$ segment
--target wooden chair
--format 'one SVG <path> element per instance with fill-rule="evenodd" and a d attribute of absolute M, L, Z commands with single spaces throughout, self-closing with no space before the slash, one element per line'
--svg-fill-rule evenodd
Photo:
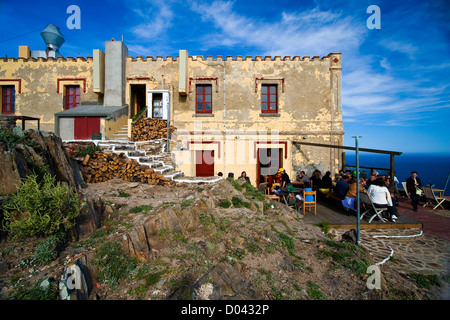
<path fill-rule="evenodd" d="M 274 200 L 280 202 L 280 200 L 279 196 L 278 196 L 274 194 L 270 194 L 270 187 L 267 186 L 265 189 L 265 194 L 269 199 Z"/>
<path fill-rule="evenodd" d="M 311 208 L 314 207 L 314 213 L 316 216 L 316 191 L 303 191 L 303 215 L 305 215 L 305 209 L 308 208 L 308 211 L 311 212 Z M 313 200 L 311 201 L 306 201 L 306 196 L 308 196 L 311 195 L 313 196 Z"/>
<path fill-rule="evenodd" d="M 422 191 L 423 189 L 426 200 L 425 204 L 422 206 L 424 207 L 428 205 L 434 206 L 434 202 L 438 204 L 432 209 L 434 210 L 438 207 L 440 206 L 443 209 L 442 203 L 447 199 L 445 198 L 436 196 L 431 186 L 422 186 Z"/>

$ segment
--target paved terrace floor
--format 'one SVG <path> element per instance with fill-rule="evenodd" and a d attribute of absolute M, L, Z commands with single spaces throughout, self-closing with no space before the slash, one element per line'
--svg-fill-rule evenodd
<path fill-rule="evenodd" d="M 419 204 L 418 211 L 414 213 L 410 200 L 406 198 L 400 198 L 398 208 L 399 218 L 396 223 L 390 222 L 384 223 L 374 219 L 370 225 L 365 219 L 361 221 L 360 245 L 366 248 L 373 257 L 375 262 L 380 264 L 385 276 L 389 276 L 389 272 L 402 273 L 405 277 L 412 273 L 429 274 L 450 277 L 450 210 L 442 209 L 433 210 L 429 207 L 423 207 L 423 202 Z M 330 222 L 331 232 L 337 239 L 341 239 L 342 234 L 351 229 L 356 229 L 356 213 L 347 214 L 344 209 L 340 209 L 337 202 L 319 200 L 316 217 L 313 213 L 307 212 L 303 219 L 304 223 L 316 224 L 325 220 Z M 450 300 L 450 287 L 448 281 L 443 281 L 442 285 L 436 288 L 431 298 L 438 299 Z"/>
<path fill-rule="evenodd" d="M 394 229 L 417 228 L 424 228 L 428 233 L 431 229 L 433 233 L 437 233 L 444 236 L 446 232 L 447 240 L 450 240 L 448 233 L 448 229 L 450 226 L 450 219 L 445 217 L 440 216 L 430 212 L 431 208 L 429 209 L 420 207 L 418 212 L 416 213 L 411 210 L 412 206 L 408 203 L 406 199 L 400 199 L 400 203 L 397 209 L 399 214 L 397 222 L 383 222 L 376 218 L 369 224 L 367 214 L 360 222 L 360 229 Z M 345 211 L 340 203 L 334 199 L 328 199 L 324 197 L 319 197 L 316 215 L 307 211 L 303 219 L 304 223 L 317 224 L 323 221 L 328 221 L 331 228 L 348 230 L 357 228 L 357 223 L 356 212 L 352 211 Z M 442 219 L 447 219 L 445 224 L 442 223 Z M 447 225 L 447 232 L 442 229 Z M 430 230 L 431 221 L 434 224 Z"/>

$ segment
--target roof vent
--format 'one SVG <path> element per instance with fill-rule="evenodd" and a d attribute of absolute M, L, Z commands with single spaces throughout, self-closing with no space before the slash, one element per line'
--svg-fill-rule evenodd
<path fill-rule="evenodd" d="M 46 49 L 47 57 L 51 57 L 55 58 L 61 55 L 59 51 L 59 48 L 64 44 L 65 40 L 58 27 L 52 24 L 49 24 L 40 34 L 46 44 Z"/>

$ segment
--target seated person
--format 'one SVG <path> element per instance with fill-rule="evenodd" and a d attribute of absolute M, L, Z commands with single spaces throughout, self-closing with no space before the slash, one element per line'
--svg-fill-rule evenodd
<path fill-rule="evenodd" d="M 396 185 L 394 181 L 389 177 L 387 177 L 385 181 L 386 186 L 390 193 L 392 200 L 393 205 L 394 207 L 398 205 L 398 198 L 400 195 L 400 194 Z"/>
<path fill-rule="evenodd" d="M 331 172 L 329 171 L 327 171 L 325 175 L 321 180 L 320 188 L 324 189 L 328 189 L 328 191 L 330 191 L 334 188 L 333 187 L 331 176 Z"/>
<path fill-rule="evenodd" d="M 349 182 L 349 189 L 346 195 L 346 197 L 356 198 L 357 196 L 357 186 L 356 179 L 354 179 L 352 178 Z M 364 187 L 365 183 L 364 179 L 360 178 L 359 181 L 360 181 L 359 186 L 360 193 L 361 192 L 366 192 L 366 190 Z"/>
<path fill-rule="evenodd" d="M 284 169 L 280 168 L 281 172 L 281 180 L 280 189 L 273 191 L 277 194 L 279 194 L 283 193 L 283 190 L 281 189 L 285 189 L 291 184 L 290 179 L 288 175 Z"/>
<path fill-rule="evenodd" d="M 271 176 L 272 178 L 271 192 L 276 192 L 274 191 L 280 189 L 281 185 L 281 181 L 282 177 L 281 173 L 283 169 L 284 170 L 283 168 L 280 168 L 277 173 L 273 176 Z"/>
<path fill-rule="evenodd" d="M 350 178 L 349 176 L 344 174 L 342 178 L 338 180 L 334 189 L 334 194 L 339 198 L 343 200 L 345 197 L 349 189 L 349 185 L 348 183 Z"/>
<path fill-rule="evenodd" d="M 360 173 L 360 177 L 364 179 L 365 181 L 367 178 L 367 174 L 366 170 L 362 170 L 361 175 Z"/>
<path fill-rule="evenodd" d="M 356 202 L 357 194 L 357 186 L 356 179 L 352 178 L 349 182 L 349 188 L 345 197 L 342 201 L 343 206 L 350 209 L 356 210 L 357 208 L 357 200 Z M 360 178 L 359 181 L 359 189 L 360 193 L 362 192 L 366 192 L 366 189 L 364 188 L 365 182 L 364 178 Z"/>
<path fill-rule="evenodd" d="M 304 171 L 300 171 L 298 175 L 297 173 L 296 180 L 292 182 L 292 184 L 297 185 L 299 185 L 305 187 L 309 187 L 310 185 L 309 179 L 306 175 Z"/>
<path fill-rule="evenodd" d="M 397 219 L 395 207 L 393 205 L 391 196 L 389 190 L 386 188 L 385 183 L 381 178 L 377 178 L 374 182 L 372 182 L 368 190 L 368 194 L 372 202 L 376 208 L 387 208 L 389 212 L 390 216 L 390 220 L 394 222 Z"/>
<path fill-rule="evenodd" d="M 245 171 L 244 170 L 241 174 L 241 175 L 238 179 L 238 181 L 245 181 L 249 183 L 250 184 L 249 176 L 248 178 Z"/>
<path fill-rule="evenodd" d="M 369 178 L 370 179 L 366 181 L 366 189 L 370 188 L 369 187 L 377 177 L 376 175 L 372 173 Z"/>
<path fill-rule="evenodd" d="M 335 182 L 336 182 L 342 178 L 344 174 L 344 172 L 342 169 L 338 171 L 340 172 L 338 173 L 336 173 L 335 176 Z"/>
<path fill-rule="evenodd" d="M 312 190 L 314 191 L 318 191 L 320 187 L 322 178 L 321 177 L 321 171 L 319 170 L 315 170 L 313 175 L 310 180 L 311 180 L 312 184 Z"/>

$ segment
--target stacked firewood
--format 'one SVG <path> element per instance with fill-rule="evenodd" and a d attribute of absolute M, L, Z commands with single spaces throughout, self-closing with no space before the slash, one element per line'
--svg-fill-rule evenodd
<path fill-rule="evenodd" d="M 167 122 L 166 120 L 147 118 L 142 118 L 135 123 L 132 128 L 132 141 L 145 141 L 159 139 L 167 138 Z M 169 126 L 169 137 L 173 134 L 171 133 L 177 129 L 173 126 Z"/>
<path fill-rule="evenodd" d="M 108 154 L 97 150 L 92 156 L 86 155 L 82 163 L 82 171 L 87 181 L 93 183 L 103 182 L 113 178 L 117 178 L 128 181 L 146 183 L 152 185 L 169 185 L 173 183 L 173 181 L 154 171 L 154 169 L 142 166 L 135 160 L 128 159 L 123 153 L 119 154 Z"/>

